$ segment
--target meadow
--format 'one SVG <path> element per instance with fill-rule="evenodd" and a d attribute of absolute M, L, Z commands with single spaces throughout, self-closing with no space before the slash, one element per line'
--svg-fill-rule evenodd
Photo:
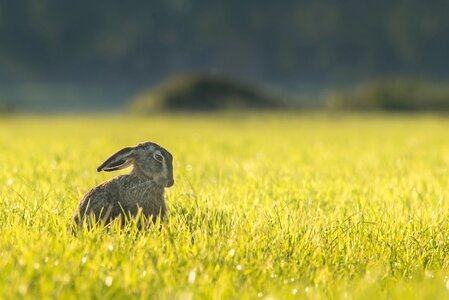
<path fill-rule="evenodd" d="M 294 114 L 191 115 L 153 116 L 138 118 L 119 116 L 20 116 L 0 118 L 0 298 L 5 299 L 134 299 L 449 299 L 449 118 L 433 115 L 336 115 Z M 123 232 L 117 227 L 80 231 L 75 237 L 68 228 L 78 201 L 91 187 L 120 173 L 96 173 L 96 167 L 118 149 L 147 140 L 159 143 L 174 155 L 175 186 L 167 190 L 168 217 L 162 224 L 140 233 L 132 228 Z"/>

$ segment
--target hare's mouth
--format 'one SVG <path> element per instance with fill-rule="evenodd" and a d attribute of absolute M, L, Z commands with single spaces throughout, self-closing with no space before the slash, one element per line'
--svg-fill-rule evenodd
<path fill-rule="evenodd" d="M 163 188 L 167 188 L 172 186 L 174 185 L 174 181 L 173 179 L 155 178 L 155 180 L 153 182 L 158 186 Z"/>
<path fill-rule="evenodd" d="M 169 179 L 167 180 L 155 181 L 156 184 L 161 187 L 166 188 L 170 187 L 174 185 L 174 181 L 173 179 Z"/>
<path fill-rule="evenodd" d="M 174 179 L 169 179 L 166 185 L 164 186 L 166 187 L 170 187 L 174 185 Z"/>

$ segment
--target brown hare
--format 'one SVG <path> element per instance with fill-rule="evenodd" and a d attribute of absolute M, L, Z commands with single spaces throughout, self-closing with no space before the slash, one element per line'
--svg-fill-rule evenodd
<path fill-rule="evenodd" d="M 104 171 L 108 172 L 123 169 L 129 166 L 133 165 L 133 170 L 128 174 L 116 177 L 111 180 L 101 184 L 90 190 L 80 201 L 77 210 L 74 215 L 74 221 L 76 225 L 82 226 L 86 217 L 94 217 L 96 221 L 101 221 L 106 224 L 110 222 L 115 218 L 120 217 L 122 221 L 126 218 L 136 216 L 139 211 L 147 218 L 154 221 L 159 215 L 162 219 L 166 213 L 166 207 L 164 197 L 164 188 L 170 187 L 174 184 L 173 173 L 173 157 L 166 149 L 152 142 L 146 142 L 133 147 L 128 147 L 121 150 L 113 155 L 97 168 L 97 172 Z"/>

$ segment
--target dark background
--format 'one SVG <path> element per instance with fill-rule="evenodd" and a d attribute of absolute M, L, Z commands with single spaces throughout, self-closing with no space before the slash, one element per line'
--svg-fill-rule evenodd
<path fill-rule="evenodd" d="M 174 74 L 194 72 L 223 74 L 300 97 L 305 95 L 313 101 L 321 101 L 320 95 L 331 87 L 348 87 L 372 80 L 394 76 L 418 77 L 437 82 L 445 82 L 449 76 L 449 1 L 424 0 L 370 1 L 352 0 L 329 1 L 305 0 L 196 1 L 190 0 L 130 1 L 2 0 L 0 4 L 0 103 L 31 111 L 113 109 L 120 107 L 134 94 Z"/>

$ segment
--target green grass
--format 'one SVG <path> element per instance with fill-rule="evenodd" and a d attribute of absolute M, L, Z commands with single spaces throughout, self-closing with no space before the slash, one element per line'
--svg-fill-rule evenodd
<path fill-rule="evenodd" d="M 52 298 L 75 299 L 89 298 L 226 299 L 254 298 L 273 299 L 379 299 L 441 299 L 449 297 L 449 119 L 434 116 L 368 115 L 331 116 L 307 114 L 288 115 L 252 114 L 236 116 L 167 116 L 135 119 L 116 116 L 56 117 L 21 117 L 0 120 L 0 298 Z M 99 228 L 73 236 L 67 228 L 80 197 L 91 188 L 116 174 L 96 173 L 95 168 L 117 149 L 146 140 L 158 142 L 172 152 L 175 159 L 175 186 L 167 191 L 168 216 L 160 231 L 156 226 L 145 233 L 121 232 L 115 227 L 108 232 Z"/>

